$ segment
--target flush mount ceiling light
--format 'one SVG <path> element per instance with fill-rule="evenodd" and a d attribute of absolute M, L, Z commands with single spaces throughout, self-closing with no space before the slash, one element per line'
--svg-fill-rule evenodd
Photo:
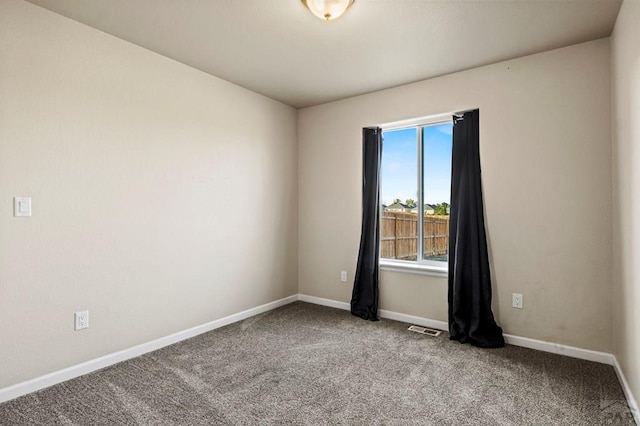
<path fill-rule="evenodd" d="M 302 0 L 303 4 L 317 17 L 324 20 L 333 20 L 338 18 L 343 15 L 353 2 L 355 0 Z"/>

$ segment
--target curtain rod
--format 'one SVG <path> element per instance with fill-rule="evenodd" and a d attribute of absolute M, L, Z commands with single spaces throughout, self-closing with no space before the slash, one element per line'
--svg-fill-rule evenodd
<path fill-rule="evenodd" d="M 453 113 L 453 115 L 460 116 L 464 115 L 464 113 L 471 112 L 476 110 L 479 108 L 473 108 L 471 109 L 464 110 L 457 112 Z"/>
<path fill-rule="evenodd" d="M 410 119 L 384 123 L 377 126 L 384 130 L 398 129 L 423 125 L 434 124 L 439 122 L 443 122 L 451 120 L 453 116 L 457 117 L 461 117 L 464 113 L 473 111 L 479 108 L 473 108 L 454 112 L 450 112 L 442 114 L 433 115 Z"/>

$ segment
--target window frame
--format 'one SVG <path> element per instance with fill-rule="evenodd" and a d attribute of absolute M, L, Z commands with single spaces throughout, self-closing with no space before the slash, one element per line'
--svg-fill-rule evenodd
<path fill-rule="evenodd" d="M 417 214 L 420 219 L 424 216 L 424 182 L 423 133 L 424 127 L 448 123 L 453 123 L 453 113 L 449 113 L 393 122 L 384 124 L 377 126 L 384 132 L 400 130 L 410 128 L 417 128 L 416 139 L 418 162 L 418 195 L 418 209 Z M 402 260 L 383 258 L 379 256 L 380 269 L 382 270 L 443 277 L 448 277 L 448 262 L 421 259 L 424 255 L 424 223 L 422 220 L 417 227 L 417 258 L 415 261 L 411 260 Z M 380 204 L 380 220 L 382 222 L 382 204 Z M 378 239 L 382 239 L 381 233 Z"/>

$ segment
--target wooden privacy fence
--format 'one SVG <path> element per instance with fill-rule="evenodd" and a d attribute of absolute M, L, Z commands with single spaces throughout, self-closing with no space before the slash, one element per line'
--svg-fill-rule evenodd
<path fill-rule="evenodd" d="M 393 212 L 383 211 L 381 229 L 381 257 L 385 258 L 405 260 L 417 260 L 417 234 L 418 218 L 416 214 L 404 212 Z M 425 259 L 440 257 L 446 255 L 448 251 L 449 216 L 433 215 L 425 215 L 423 219 L 423 250 Z"/>

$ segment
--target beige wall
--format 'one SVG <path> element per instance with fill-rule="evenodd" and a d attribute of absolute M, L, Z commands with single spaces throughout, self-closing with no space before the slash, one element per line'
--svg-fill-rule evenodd
<path fill-rule="evenodd" d="M 32 5 L 15 0 L 0 0 L 0 388 L 297 293 L 297 195 L 296 110 Z M 12 218 L 12 196 L 32 196 L 33 218 Z M 90 329 L 73 332 L 73 311 L 90 309 Z"/>
<path fill-rule="evenodd" d="M 614 351 L 636 399 L 640 396 L 640 120 L 640 46 L 638 42 L 640 38 L 640 2 L 633 0 L 626 0 L 623 4 L 612 37 L 612 69 L 613 139 L 614 143 L 613 156 L 613 182 L 614 192 L 613 239 L 615 296 L 614 303 Z"/>
<path fill-rule="evenodd" d="M 301 110 L 298 117 L 299 161 L 299 293 L 349 302 L 359 243 L 361 197 L 361 127 L 478 107 L 481 119 L 480 137 L 488 234 L 494 281 L 494 312 L 506 333 L 552 342 L 603 351 L 612 351 L 611 329 L 612 325 L 611 285 L 612 265 L 611 216 L 610 50 L 608 38 Z M 446 279 L 386 271 L 381 276 L 381 308 L 444 321 L 447 314 Z M 524 294 L 524 310 L 511 309 L 511 292 Z M 349 270 L 349 284 L 340 283 L 339 270 Z"/>

